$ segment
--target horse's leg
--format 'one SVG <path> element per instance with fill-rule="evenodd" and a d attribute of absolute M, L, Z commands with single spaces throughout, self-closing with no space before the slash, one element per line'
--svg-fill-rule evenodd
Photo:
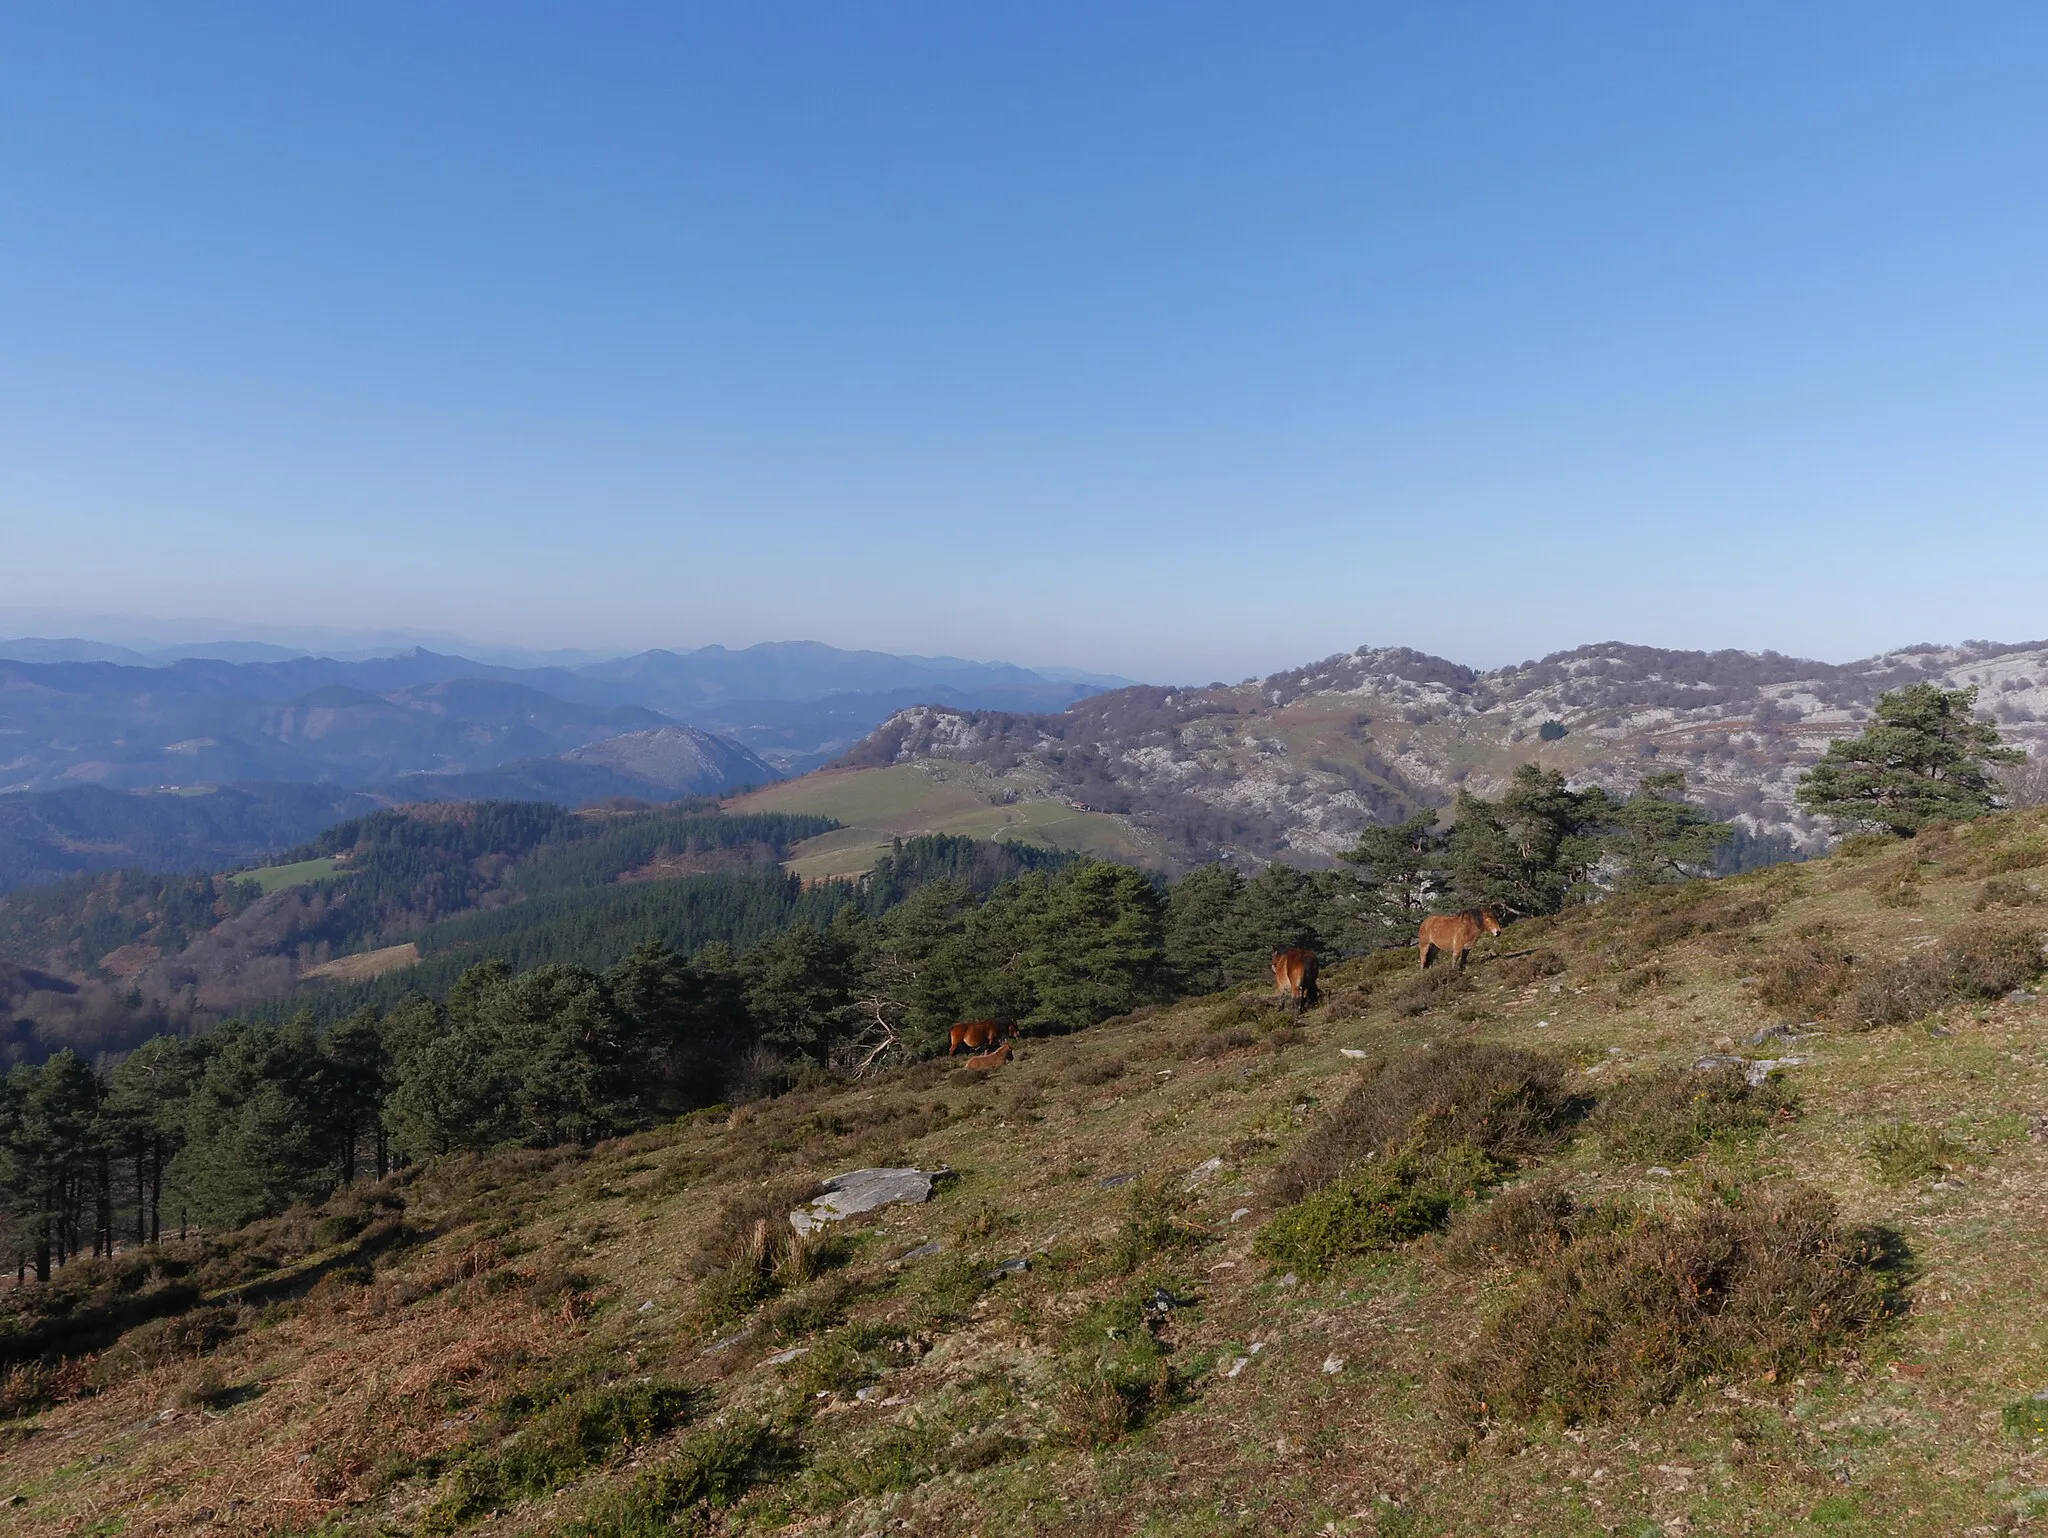
<path fill-rule="evenodd" d="M 1421 970 L 1427 970 L 1437 949 L 1433 942 L 1424 941 L 1420 944 Z"/>

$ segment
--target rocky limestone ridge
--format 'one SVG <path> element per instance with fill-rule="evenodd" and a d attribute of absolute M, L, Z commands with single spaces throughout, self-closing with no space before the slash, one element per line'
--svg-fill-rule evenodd
<path fill-rule="evenodd" d="M 1835 738 L 1859 733 L 1880 693 L 1916 682 L 1979 689 L 1979 709 L 1996 719 L 2009 742 L 2038 753 L 2048 735 L 2048 642 L 2006 645 L 1977 641 L 1955 646 L 1913 646 L 1839 666 L 1767 652 L 1680 652 L 1608 642 L 1484 672 L 1406 648 L 1363 648 L 1233 687 L 1128 688 L 1094 696 L 1059 714 L 1027 715 L 926 706 L 899 712 L 846 757 L 841 768 L 955 759 L 1032 780 L 1090 809 L 1123 815 L 1174 864 L 1220 857 L 1322 864 L 1351 845 L 1364 825 L 1450 802 L 1459 786 L 1497 793 L 1517 763 L 1533 758 L 1625 794 L 1649 767 L 1684 769 L 1697 796 L 1752 837 L 1811 852 L 1825 843 L 1827 830 L 1795 808 L 1796 781 Z"/>

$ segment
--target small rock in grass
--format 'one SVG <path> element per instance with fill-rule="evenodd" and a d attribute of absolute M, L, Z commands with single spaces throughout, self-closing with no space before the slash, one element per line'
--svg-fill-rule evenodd
<path fill-rule="evenodd" d="M 1325 1358 L 1320 1368 L 1324 1374 L 1333 1375 L 1341 1372 L 1345 1365 L 1345 1358 L 1333 1354 Z"/>
<path fill-rule="evenodd" d="M 1281 1288 L 1293 1288 L 1299 1284 L 1298 1274 L 1290 1270 L 1277 1279 L 1276 1285 Z"/>
<path fill-rule="evenodd" d="M 1646 1168 L 1645 1172 L 1647 1175 L 1666 1178 L 1672 1177 L 1674 1172 L 1670 1168 L 1654 1165 Z"/>
<path fill-rule="evenodd" d="M 808 1352 L 811 1348 L 807 1346 L 795 1346 L 765 1358 L 765 1364 L 770 1365 L 783 1365 Z"/>
<path fill-rule="evenodd" d="M 1213 1157 L 1192 1169 L 1184 1183 L 1184 1188 L 1191 1189 L 1207 1181 L 1223 1166 L 1223 1160 L 1219 1157 Z"/>
<path fill-rule="evenodd" d="M 995 1280 L 1027 1273 L 1031 1267 L 1028 1257 L 1016 1257 L 1002 1262 L 987 1273 L 988 1279 Z"/>
<path fill-rule="evenodd" d="M 1235 1358 L 1225 1376 L 1229 1378 L 1236 1378 L 1246 1366 L 1250 1365 L 1251 1358 L 1247 1356 L 1243 1356 Z"/>
<path fill-rule="evenodd" d="M 945 1247 L 938 1241 L 931 1241 L 913 1248 L 897 1258 L 898 1263 L 905 1263 L 931 1257 L 940 1254 Z"/>
<path fill-rule="evenodd" d="M 1126 1172 L 1103 1177 L 1096 1182 L 1100 1189 L 1113 1189 L 1124 1185 L 1137 1178 L 1136 1172 Z"/>
<path fill-rule="evenodd" d="M 1229 1221 L 1234 1223 L 1251 1214 L 1252 1209 L 1248 1207 L 1241 1207 L 1234 1210 L 1230 1215 Z"/>

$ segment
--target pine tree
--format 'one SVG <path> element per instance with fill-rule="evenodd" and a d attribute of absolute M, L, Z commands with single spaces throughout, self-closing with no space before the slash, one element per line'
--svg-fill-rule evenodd
<path fill-rule="evenodd" d="M 109 1108 L 118 1121 L 123 1146 L 135 1162 L 134 1172 L 137 1195 L 136 1242 L 157 1243 L 161 1236 L 163 1195 L 167 1170 L 185 1140 L 188 1102 L 204 1056 L 176 1037 L 158 1036 L 145 1042 L 114 1068 Z"/>
<path fill-rule="evenodd" d="M 1379 930 L 1367 947 L 1390 943 L 1403 944 L 1410 940 L 1421 920 L 1432 911 L 1446 883 L 1445 862 L 1448 838 L 1438 830 L 1439 813 L 1428 809 L 1395 825 L 1367 827 L 1354 849 L 1338 857 L 1357 868 L 1367 899 L 1366 924 Z"/>
<path fill-rule="evenodd" d="M 20 1065 L 7 1077 L 5 1094 L 0 1096 L 0 1192 L 21 1245 L 33 1261 L 38 1282 L 48 1283 L 52 1269 L 81 1250 L 87 1201 L 95 1203 L 95 1251 L 111 1239 L 105 1205 L 105 1123 L 102 1118 L 104 1086 L 92 1068 L 66 1049 L 40 1065 Z"/>
<path fill-rule="evenodd" d="M 617 1009 L 630 1024 L 636 1054 L 644 1065 L 646 1097 L 655 1115 L 672 1115 L 722 1099 L 725 1065 L 745 1044 L 748 1023 L 743 991 L 731 973 L 696 967 L 669 946 L 647 939 L 604 975 Z"/>
<path fill-rule="evenodd" d="M 1946 691 L 1928 682 L 1884 694 L 1877 703 L 1875 721 L 1856 739 L 1836 741 L 1801 782 L 1795 795 L 1801 807 L 1845 826 L 1880 829 L 1908 838 L 1934 820 L 1973 820 L 1999 807 L 1999 789 L 1987 766 L 2018 764 L 2025 755 L 2002 745 L 1996 725 L 1973 717 L 1977 688 Z"/>
<path fill-rule="evenodd" d="M 1190 992 L 1215 992 L 1242 974 L 1244 942 L 1241 908 L 1246 882 L 1237 871 L 1223 864 L 1208 864 L 1188 872 L 1168 891 L 1166 910 L 1166 955 L 1177 986 Z"/>
<path fill-rule="evenodd" d="M 800 923 L 750 949 L 742 961 L 748 1007 L 759 1028 L 759 1040 L 771 1050 L 805 1057 L 822 1064 L 829 1059 L 836 1031 L 852 998 L 856 981 L 855 957 L 845 935 Z"/>
<path fill-rule="evenodd" d="M 1605 849 L 1617 861 L 1616 885 L 1623 890 L 1634 890 L 1668 881 L 1694 879 L 1710 872 L 1716 849 L 1732 835 L 1731 825 L 1713 821 L 1700 807 L 1685 799 L 1686 777 L 1681 770 L 1647 773 L 1629 798 L 1612 808 Z"/>
<path fill-rule="evenodd" d="M 1165 979 L 1164 904 L 1153 882 L 1131 867 L 1089 861 L 1042 882 L 1029 878 L 1019 884 L 1029 895 L 1012 914 L 1019 972 L 1030 993 L 1031 1005 L 1017 1023 L 1078 1030 L 1162 996 Z"/>
<path fill-rule="evenodd" d="M 1455 893 L 1464 903 L 1489 905 L 1502 915 L 1531 916 L 1551 913 L 1593 896 L 1592 872 L 1602 855 L 1601 834 L 1613 810 L 1613 800 L 1597 786 L 1574 792 L 1561 772 L 1526 763 L 1516 767 L 1507 790 L 1498 801 L 1487 801 L 1460 790 L 1445 864 Z"/>
<path fill-rule="evenodd" d="M 173 1161 L 171 1180 L 201 1222 L 215 1228 L 232 1227 L 279 1212 L 297 1202 L 321 1199 L 333 1186 L 339 1173 L 329 1138 L 322 1135 L 324 1112 L 320 1052 L 307 1020 L 280 1027 L 228 1021 L 211 1033 L 206 1063 L 189 1099 L 186 1144 Z"/>
<path fill-rule="evenodd" d="M 356 1179 L 360 1142 L 366 1132 L 374 1137 L 373 1159 L 377 1177 L 382 1178 L 388 1170 L 388 1147 L 381 1114 L 391 1087 L 391 1057 L 383 1036 L 382 1023 L 374 1010 L 366 1008 L 352 1014 L 331 1028 L 321 1045 L 321 1075 L 329 1129 L 344 1186 Z"/>

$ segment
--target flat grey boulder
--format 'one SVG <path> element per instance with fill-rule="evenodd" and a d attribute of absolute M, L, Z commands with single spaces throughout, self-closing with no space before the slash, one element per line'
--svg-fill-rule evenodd
<path fill-rule="evenodd" d="M 1760 1087 L 1774 1072 L 1806 1064 L 1810 1059 L 1798 1056 L 1753 1060 L 1729 1054 L 1712 1054 L 1699 1060 L 1693 1065 L 1697 1071 L 1709 1071 L 1732 1068 L 1740 1071 L 1750 1087 Z"/>
<path fill-rule="evenodd" d="M 911 1168 L 877 1168 L 852 1171 L 832 1177 L 824 1183 L 824 1193 L 789 1215 L 796 1232 L 806 1235 L 825 1224 L 902 1202 L 921 1203 L 931 1199 L 934 1181 L 952 1174 L 948 1169 L 926 1172 Z"/>

